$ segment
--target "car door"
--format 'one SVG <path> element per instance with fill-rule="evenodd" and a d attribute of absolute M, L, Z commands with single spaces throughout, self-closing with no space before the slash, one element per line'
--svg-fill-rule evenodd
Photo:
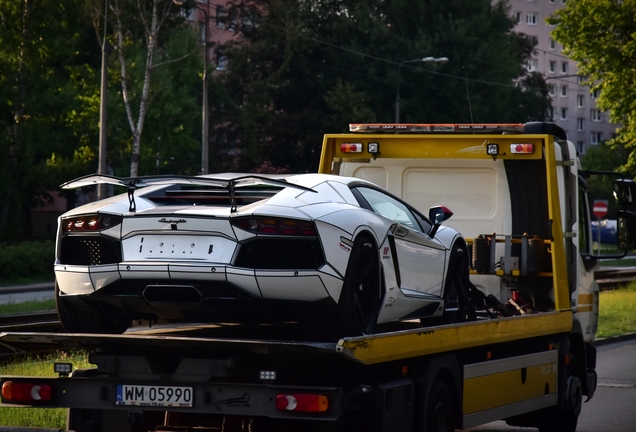
<path fill-rule="evenodd" d="M 395 265 L 396 277 L 399 287 L 405 295 L 417 296 L 423 294 L 441 296 L 444 276 L 444 266 L 446 250 L 443 245 L 426 235 L 423 225 L 427 228 L 431 227 L 426 220 L 415 212 L 404 202 L 380 190 L 364 186 L 358 186 L 351 189 L 362 207 L 372 211 L 380 216 L 395 222 L 387 240 L 389 250 L 383 247 L 382 258 L 386 260 L 388 251 Z"/>

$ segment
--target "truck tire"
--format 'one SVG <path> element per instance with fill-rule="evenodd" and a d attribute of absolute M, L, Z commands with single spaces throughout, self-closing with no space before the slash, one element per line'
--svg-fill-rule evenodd
<path fill-rule="evenodd" d="M 74 308 L 61 296 L 59 287 L 56 281 L 55 290 L 56 307 L 58 314 L 59 320 L 66 331 L 74 333 L 120 334 L 124 333 L 132 323 L 127 320 L 116 320 L 108 316 L 97 311 L 91 312 Z"/>
<path fill-rule="evenodd" d="M 543 416 L 543 421 L 538 425 L 539 432 L 575 432 L 582 406 L 582 383 L 579 377 L 574 372 L 576 369 L 576 362 L 571 353 L 570 356 L 571 360 L 567 367 L 567 371 L 566 384 L 564 392 L 564 401 L 562 406 L 558 406 L 547 409 L 547 415 Z"/>
<path fill-rule="evenodd" d="M 453 432 L 455 429 L 454 421 L 455 415 L 454 410 L 453 399 L 451 391 L 447 384 L 441 380 L 437 380 L 433 385 L 430 392 L 425 412 L 426 414 L 425 420 L 426 428 L 426 432 Z"/>
<path fill-rule="evenodd" d="M 350 256 L 337 309 L 336 332 L 338 337 L 367 335 L 373 332 L 378 318 L 381 300 L 381 286 L 378 254 L 371 239 L 366 234 L 361 234 L 355 239 Z"/>

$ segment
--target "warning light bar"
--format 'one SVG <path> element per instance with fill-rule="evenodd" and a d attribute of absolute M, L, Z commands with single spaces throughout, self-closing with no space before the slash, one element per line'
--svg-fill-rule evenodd
<path fill-rule="evenodd" d="M 395 133 L 399 132 L 422 133 L 495 133 L 512 132 L 519 133 L 524 131 L 524 124 L 512 123 L 514 124 L 349 124 L 350 132 L 391 132 Z"/>

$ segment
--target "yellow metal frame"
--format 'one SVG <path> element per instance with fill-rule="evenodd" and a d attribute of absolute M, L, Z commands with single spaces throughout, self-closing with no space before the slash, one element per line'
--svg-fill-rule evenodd
<path fill-rule="evenodd" d="M 342 339 L 338 342 L 336 350 L 349 358 L 364 364 L 373 364 L 457 350 L 536 337 L 569 332 L 572 326 L 572 311 L 552 312 L 449 325 L 445 326 L 427 327 L 368 336 Z"/>

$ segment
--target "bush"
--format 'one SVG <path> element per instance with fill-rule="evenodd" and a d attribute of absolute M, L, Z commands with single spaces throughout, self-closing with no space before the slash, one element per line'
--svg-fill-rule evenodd
<path fill-rule="evenodd" d="M 28 241 L 15 244 L 0 243 L 0 280 L 2 284 L 34 282 L 43 281 L 54 281 L 55 241 Z"/>

